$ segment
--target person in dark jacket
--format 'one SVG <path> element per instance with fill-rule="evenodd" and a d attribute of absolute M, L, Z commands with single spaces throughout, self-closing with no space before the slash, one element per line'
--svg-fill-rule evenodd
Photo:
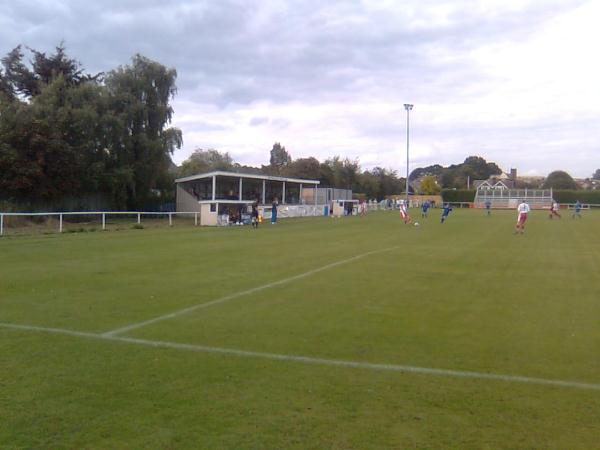
<path fill-rule="evenodd" d="M 259 221 L 258 204 L 258 200 L 257 200 L 252 204 L 251 219 L 252 227 L 254 228 L 258 228 Z"/>

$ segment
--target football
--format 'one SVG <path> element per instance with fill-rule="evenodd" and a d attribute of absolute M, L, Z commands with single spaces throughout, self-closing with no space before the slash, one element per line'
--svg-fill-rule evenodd
<path fill-rule="evenodd" d="M 415 221 L 414 226 L 419 226 L 419 224 L 420 223 L 416 222 Z"/>

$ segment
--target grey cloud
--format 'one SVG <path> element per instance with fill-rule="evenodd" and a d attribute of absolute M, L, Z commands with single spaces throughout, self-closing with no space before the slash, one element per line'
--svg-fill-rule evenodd
<path fill-rule="evenodd" d="M 192 126 L 194 131 L 198 132 L 211 131 L 222 131 L 227 129 L 227 127 L 219 124 L 211 123 L 200 120 L 187 120 L 185 124 Z"/>
<path fill-rule="evenodd" d="M 168 2 L 130 0 L 95 2 L 13 2 L 6 13 L 25 29 L 26 44 L 45 50 L 65 39 L 68 49 L 92 71 L 104 71 L 128 62 L 129 57 L 138 52 L 176 68 L 179 74 L 178 86 L 198 101 L 216 103 L 224 107 L 231 104 L 248 104 L 258 100 L 268 100 L 276 102 L 299 100 L 307 102 L 352 97 L 358 89 L 382 92 L 397 89 L 410 90 L 418 97 L 433 97 L 451 87 L 458 89 L 477 73 L 475 68 L 466 64 L 446 63 L 429 59 L 431 49 L 443 52 L 446 47 L 469 48 L 482 40 L 529 32 L 542 17 L 560 12 L 566 3 L 556 1 L 537 4 L 527 10 L 481 18 L 469 8 L 470 2 L 458 2 L 449 24 L 414 29 L 402 8 L 392 11 L 369 12 L 358 3 L 302 1 L 284 3 L 224 1 L 204 2 Z M 198 88 L 199 83 L 210 85 L 210 89 Z M 21 42 L 12 38 L 13 46 Z M 427 7 L 433 2 L 420 2 Z M 437 76 L 423 75 L 434 72 Z"/>
<path fill-rule="evenodd" d="M 190 102 L 210 105 L 225 112 L 234 110 L 237 105 L 251 105 L 256 102 L 319 104 L 330 102 L 356 104 L 374 99 L 392 100 L 413 99 L 432 104 L 466 101 L 485 92 L 487 75 L 469 57 L 470 51 L 485 43 L 521 40 L 536 32 L 542 23 L 582 4 L 583 0 L 551 0 L 532 2 L 519 9 L 502 9 L 482 14 L 470 0 L 397 2 L 385 10 L 369 7 L 363 2 L 302 0 L 286 1 L 264 0 L 257 2 L 233 0 L 196 1 L 128 0 L 105 0 L 97 2 L 16 0 L 0 4 L 0 53 L 4 54 L 20 43 L 47 52 L 64 39 L 69 54 L 79 60 L 91 72 L 106 71 L 127 63 L 132 55 L 139 52 L 178 70 L 179 96 Z M 535 144 L 531 136 L 538 135 L 538 141 L 558 141 L 563 135 L 576 136 L 578 124 L 541 123 L 513 126 L 506 124 L 478 130 L 457 122 L 439 127 L 414 124 L 414 134 L 435 142 L 456 142 L 461 148 L 440 148 L 439 156 L 464 155 L 480 148 L 483 142 L 505 142 L 505 147 Z M 361 137 L 373 137 L 378 141 L 401 142 L 404 131 L 401 113 L 395 117 L 382 122 L 365 117 L 354 123 L 354 132 Z M 452 11 L 445 23 L 434 24 L 424 10 L 450 4 Z M 265 124 L 282 129 L 290 126 L 289 119 L 255 117 L 248 122 L 253 126 Z M 599 133 L 589 133 L 581 146 L 587 153 L 599 150 L 591 144 Z M 205 120 L 190 125 L 194 131 L 219 130 Z M 488 149 L 501 154 L 499 146 Z"/>
<path fill-rule="evenodd" d="M 254 118 L 250 119 L 250 126 L 252 127 L 256 127 L 260 125 L 263 125 L 270 122 L 268 117 L 252 117 Z"/>
<path fill-rule="evenodd" d="M 257 126 L 261 125 L 266 124 L 270 121 L 269 120 L 267 117 L 255 117 L 251 119 L 249 123 L 250 126 Z"/>
<path fill-rule="evenodd" d="M 254 117 L 249 121 L 249 125 L 254 127 L 264 125 L 269 125 L 276 129 L 280 130 L 287 127 L 292 123 L 288 120 L 283 118 L 279 118 L 271 119 L 268 117 Z"/>

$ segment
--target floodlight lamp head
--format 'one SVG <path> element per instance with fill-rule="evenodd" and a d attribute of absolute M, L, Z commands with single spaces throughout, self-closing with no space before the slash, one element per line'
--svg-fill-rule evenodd
<path fill-rule="evenodd" d="M 404 104 L 405 109 L 408 111 L 412 110 L 413 106 L 412 104 Z"/>

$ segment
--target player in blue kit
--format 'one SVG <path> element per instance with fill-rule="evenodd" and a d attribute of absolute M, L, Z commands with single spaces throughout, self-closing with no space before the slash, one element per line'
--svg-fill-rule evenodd
<path fill-rule="evenodd" d="M 449 214 L 452 210 L 452 208 L 449 203 L 447 203 L 443 206 L 443 210 L 441 218 L 441 223 L 444 223 L 447 218 Z"/>
<path fill-rule="evenodd" d="M 421 204 L 422 214 L 422 218 L 427 218 L 428 216 L 428 210 L 430 207 L 431 206 L 429 201 L 427 200 L 423 202 L 422 206 Z"/>
<path fill-rule="evenodd" d="M 581 213 L 582 205 L 580 201 L 578 200 L 577 200 L 574 206 L 574 212 L 572 216 L 572 218 L 576 218 L 577 216 L 580 220 L 581 218 Z"/>
<path fill-rule="evenodd" d="M 492 202 L 489 200 L 488 199 L 485 203 L 485 208 L 487 212 L 487 215 L 490 216 L 491 214 L 491 210 Z"/>

